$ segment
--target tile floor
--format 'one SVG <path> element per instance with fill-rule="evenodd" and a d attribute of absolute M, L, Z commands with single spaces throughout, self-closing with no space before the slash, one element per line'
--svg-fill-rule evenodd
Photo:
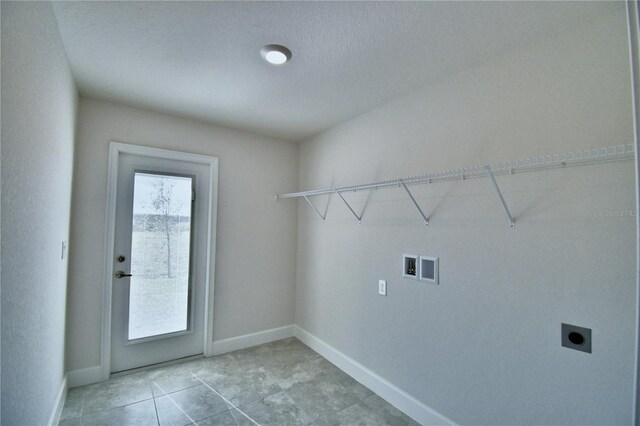
<path fill-rule="evenodd" d="M 295 338 L 290 338 L 214 357 L 183 363 L 110 379 L 101 383 L 70 389 L 65 404 L 59 424 L 64 426 L 91 425 L 247 425 L 375 425 L 417 425 L 414 421 L 344 373 Z"/>

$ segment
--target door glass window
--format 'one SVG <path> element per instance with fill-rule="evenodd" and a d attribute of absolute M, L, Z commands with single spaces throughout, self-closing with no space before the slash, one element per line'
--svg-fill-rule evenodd
<path fill-rule="evenodd" d="M 192 219 L 192 198 L 193 178 L 147 172 L 135 172 L 134 185 L 131 260 L 131 273 L 129 293 L 129 304 L 128 339 L 132 340 L 189 330 L 190 291 L 190 262 Z"/>

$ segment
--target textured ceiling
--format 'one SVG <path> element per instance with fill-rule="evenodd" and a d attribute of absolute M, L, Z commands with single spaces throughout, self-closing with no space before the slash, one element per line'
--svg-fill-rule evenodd
<path fill-rule="evenodd" d="M 219 2 L 54 2 L 54 9 L 72 70 L 82 94 L 173 113 L 288 140 L 301 140 L 451 74 L 557 31 L 570 30 L 572 23 L 594 18 L 616 6 L 613 2 Z M 273 43 L 283 44 L 293 51 L 293 59 L 279 68 L 265 63 L 259 55 L 260 47 Z"/>

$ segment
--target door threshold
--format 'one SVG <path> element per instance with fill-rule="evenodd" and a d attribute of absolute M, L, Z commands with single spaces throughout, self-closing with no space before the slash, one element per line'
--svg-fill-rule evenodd
<path fill-rule="evenodd" d="M 195 355 L 184 357 L 169 361 L 158 363 L 136 368 L 114 372 L 110 373 L 110 378 L 120 377 L 150 370 L 164 367 L 176 364 L 187 362 L 205 358 L 203 354 Z"/>

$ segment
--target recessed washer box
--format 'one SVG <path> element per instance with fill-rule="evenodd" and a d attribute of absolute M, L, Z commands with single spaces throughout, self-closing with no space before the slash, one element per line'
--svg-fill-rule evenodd
<path fill-rule="evenodd" d="M 418 256 L 409 254 L 403 254 L 403 278 L 418 279 Z"/>
<path fill-rule="evenodd" d="M 437 257 L 420 256 L 419 263 L 419 279 L 422 281 L 429 282 L 435 284 L 439 284 L 439 258 Z"/>

